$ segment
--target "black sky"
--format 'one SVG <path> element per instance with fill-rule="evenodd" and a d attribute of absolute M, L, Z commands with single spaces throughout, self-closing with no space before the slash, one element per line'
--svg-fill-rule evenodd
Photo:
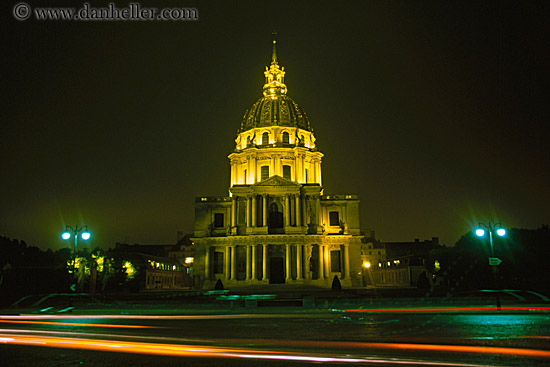
<path fill-rule="evenodd" d="M 479 221 L 501 221 L 505 226 L 533 228 L 550 223 L 549 71 L 549 2 L 497 1 L 370 1 L 352 2 L 274 1 L 176 1 L 141 1 L 142 7 L 196 7 L 200 20 L 196 22 L 134 22 L 16 21 L 11 14 L 15 0 L 2 3 L 2 101 L 0 234 L 45 248 L 65 247 L 59 236 L 65 225 L 87 224 L 93 232 L 92 246 L 111 247 L 115 242 L 148 243 L 174 243 L 177 231 L 192 232 L 195 196 L 226 196 L 229 182 L 229 155 L 244 112 L 262 95 L 263 71 L 270 60 L 272 31 L 278 31 L 279 61 L 285 67 L 289 95 L 307 112 L 316 134 L 318 146 L 324 154 L 323 179 L 326 194 L 359 194 L 361 201 L 361 228 L 374 229 L 383 241 L 402 241 L 437 236 L 449 246 Z M 28 0 L 29 6 L 81 6 L 80 2 Z M 104 6 L 107 2 L 91 1 L 92 6 Z M 129 3 L 114 1 L 119 8 Z"/>

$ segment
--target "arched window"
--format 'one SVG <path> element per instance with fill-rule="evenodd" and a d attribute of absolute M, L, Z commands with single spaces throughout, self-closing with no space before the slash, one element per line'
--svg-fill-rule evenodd
<path fill-rule="evenodd" d="M 284 133 L 283 131 L 282 138 L 282 142 L 285 144 L 289 144 L 289 133 L 285 131 Z"/>
<path fill-rule="evenodd" d="M 262 135 L 262 145 L 268 145 L 269 143 L 269 134 L 266 132 L 265 131 Z"/>

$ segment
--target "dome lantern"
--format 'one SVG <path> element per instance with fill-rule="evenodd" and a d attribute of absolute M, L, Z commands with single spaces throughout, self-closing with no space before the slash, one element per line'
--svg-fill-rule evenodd
<path fill-rule="evenodd" d="M 273 44 L 272 59 L 269 69 L 266 65 L 266 69 L 264 73 L 266 79 L 263 88 L 263 95 L 272 99 L 278 98 L 278 96 L 284 95 L 288 92 L 286 86 L 284 83 L 284 76 L 285 74 L 284 67 L 279 67 L 277 59 L 276 48 L 276 40 L 273 40 Z"/>
<path fill-rule="evenodd" d="M 261 127 L 278 126 L 297 127 L 304 130 L 313 131 L 306 114 L 297 103 L 292 100 L 287 94 L 287 88 L 284 81 L 285 73 L 284 67 L 281 67 L 278 62 L 276 44 L 276 40 L 273 40 L 272 47 L 272 57 L 270 66 L 265 69 L 264 73 L 265 79 L 265 83 L 263 87 L 263 97 L 258 100 L 251 108 L 246 111 L 240 126 L 239 133 L 247 131 L 251 129 Z"/>

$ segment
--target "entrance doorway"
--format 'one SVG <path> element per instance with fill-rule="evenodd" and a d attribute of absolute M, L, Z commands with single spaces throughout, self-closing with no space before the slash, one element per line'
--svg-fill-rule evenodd
<path fill-rule="evenodd" d="M 285 282 L 284 271 L 284 259 L 281 257 L 271 257 L 270 260 L 270 273 L 269 284 L 284 284 Z"/>
<path fill-rule="evenodd" d="M 268 229 L 268 233 L 273 234 L 277 234 L 284 233 L 283 218 L 283 214 L 276 203 L 272 203 L 269 208 L 269 216 Z"/>

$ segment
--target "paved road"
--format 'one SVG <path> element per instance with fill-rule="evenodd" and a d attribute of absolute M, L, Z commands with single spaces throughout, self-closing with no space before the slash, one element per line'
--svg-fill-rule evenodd
<path fill-rule="evenodd" d="M 91 315 L 50 315 L 0 316 L 0 356 L 5 366 L 159 366 L 209 366 L 304 365 L 322 363 L 330 365 L 353 364 L 369 365 L 496 366 L 550 366 L 550 315 L 548 310 L 509 309 L 498 312 L 467 308 L 443 310 L 408 309 L 388 310 L 307 310 L 289 307 L 248 314 L 244 313 L 204 314 L 179 316 Z"/>

